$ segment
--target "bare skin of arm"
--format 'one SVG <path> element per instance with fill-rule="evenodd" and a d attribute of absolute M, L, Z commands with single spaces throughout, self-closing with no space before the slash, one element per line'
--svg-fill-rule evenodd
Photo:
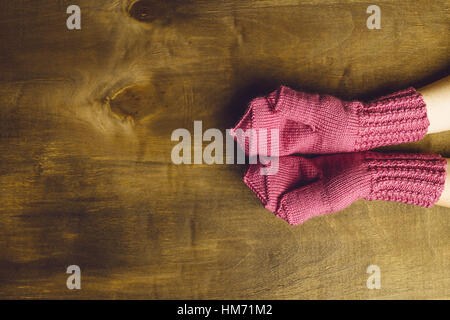
<path fill-rule="evenodd" d="M 450 167 L 449 169 L 450 163 L 450 159 L 445 159 L 447 160 L 447 164 L 446 171 L 447 172 L 444 189 L 439 200 L 436 204 L 437 205 L 443 206 L 446 207 L 450 207 Z"/>
<path fill-rule="evenodd" d="M 430 84 L 417 90 L 417 91 L 421 93 L 427 106 L 427 114 L 430 124 L 427 134 L 450 130 L 450 76 L 447 77 Z"/>

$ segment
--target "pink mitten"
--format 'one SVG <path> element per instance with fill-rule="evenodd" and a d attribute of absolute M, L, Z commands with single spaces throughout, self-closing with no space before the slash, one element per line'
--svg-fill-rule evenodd
<path fill-rule="evenodd" d="M 409 142 L 420 140 L 426 134 L 429 123 L 426 111 L 426 106 L 421 94 L 411 88 L 388 95 L 366 103 L 358 101 L 344 101 L 329 95 L 310 94 L 293 90 L 287 87 L 283 86 L 266 97 L 254 99 L 242 119 L 231 132 L 249 155 L 254 156 L 261 153 L 258 148 L 264 147 L 270 156 L 283 156 L 297 153 L 316 154 L 365 151 L 376 147 Z M 268 138 L 264 136 L 257 142 L 255 138 L 251 143 L 241 134 L 249 129 L 256 129 L 257 138 L 259 130 L 266 129 Z M 271 147 L 270 132 L 274 129 L 279 131 L 278 154 L 270 154 Z"/>
<path fill-rule="evenodd" d="M 244 177 L 244 181 L 263 203 L 265 207 L 290 224 L 297 225 L 312 217 L 342 210 L 358 199 L 395 201 L 427 207 L 431 207 L 440 197 L 444 186 L 446 170 L 446 160 L 439 155 L 429 154 L 410 154 L 378 153 L 370 152 L 348 153 L 317 157 L 309 159 L 293 156 L 279 157 L 279 171 L 273 175 L 260 175 L 261 164 L 251 165 Z"/>

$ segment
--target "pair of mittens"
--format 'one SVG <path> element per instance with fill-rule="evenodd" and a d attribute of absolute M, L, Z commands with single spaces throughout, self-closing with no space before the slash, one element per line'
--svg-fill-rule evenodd
<path fill-rule="evenodd" d="M 444 187 L 446 172 L 446 160 L 439 155 L 431 154 L 380 153 L 367 151 L 371 148 L 420 140 L 426 134 L 429 123 L 423 98 L 413 87 L 365 103 L 358 101 L 344 101 L 331 96 L 299 92 L 283 86 L 267 96 L 253 100 L 240 122 L 231 132 L 244 150 L 251 156 L 262 155 L 278 157 L 278 169 L 275 174 L 261 175 L 263 164 L 251 164 L 244 177 L 244 182 L 258 197 L 266 208 L 294 226 L 312 217 L 342 210 L 358 199 L 395 201 L 427 207 L 438 201 Z M 296 153 L 311 154 L 337 154 L 306 158 L 291 155 Z M 277 142 L 269 133 L 272 129 L 277 131 Z"/>

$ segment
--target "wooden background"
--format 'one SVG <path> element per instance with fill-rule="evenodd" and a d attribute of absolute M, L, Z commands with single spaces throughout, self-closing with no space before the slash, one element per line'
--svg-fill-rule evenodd
<path fill-rule="evenodd" d="M 449 74 L 449 1 L 338 1 L 332 0 L 200 1 L 98 0 L 94 1 L 0 0 L 0 298 L 140 298 L 266 298 L 270 299 L 325 298 L 365 299 L 380 298 L 450 298 L 450 209 L 441 207 L 426 209 L 398 203 L 358 201 L 342 212 L 310 220 L 294 228 L 267 211 L 241 181 L 244 165 L 174 165 L 171 161 L 171 132 L 178 128 L 192 129 L 194 120 L 203 120 L 203 128 L 229 129 L 240 117 L 251 99 L 284 83 L 296 89 L 335 94 L 346 99 L 371 97 L 411 85 L 420 86 Z M 428 137 L 419 143 L 391 148 L 414 151 L 434 151 L 450 157 L 449 132 Z M 77 3 L 81 8 L 82 30 L 69 31 L 66 27 L 66 7 Z M 66 289 L 66 267 L 73 264 L 81 266 L 82 290 Z M 367 7 L 374 3 L 381 7 L 382 30 L 366 29 Z M 373 263 L 381 268 L 381 290 L 368 290 L 366 268 Z"/>

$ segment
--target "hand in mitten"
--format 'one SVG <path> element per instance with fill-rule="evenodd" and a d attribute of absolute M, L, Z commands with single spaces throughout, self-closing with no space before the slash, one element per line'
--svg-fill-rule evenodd
<path fill-rule="evenodd" d="M 430 154 L 405 154 L 365 152 L 314 157 L 310 159 L 295 156 L 279 157 L 279 171 L 273 175 L 260 175 L 261 164 L 251 165 L 244 177 L 244 181 L 263 203 L 265 207 L 290 224 L 295 225 L 303 222 L 312 217 L 342 210 L 358 199 L 395 201 L 427 207 L 431 206 L 438 201 L 444 186 L 446 170 L 446 160 L 438 155 Z"/>
<path fill-rule="evenodd" d="M 266 97 L 253 99 L 247 111 L 236 127 L 231 130 L 237 141 L 250 156 L 263 153 L 262 149 L 267 150 L 267 155 L 274 156 L 283 156 L 297 153 L 310 154 L 316 154 L 363 151 L 382 146 L 410 142 L 420 140 L 426 134 L 429 123 L 426 111 L 426 106 L 421 94 L 412 88 L 397 92 L 366 103 L 358 101 L 344 101 L 329 95 L 302 93 L 283 86 Z M 251 129 L 256 130 L 256 138 L 250 142 L 245 135 Z M 271 130 L 278 130 L 279 136 L 278 142 L 270 136 Z M 276 144 L 277 154 L 271 154 L 272 144 Z M 267 131 L 266 136 L 261 136 L 258 131 Z"/>

